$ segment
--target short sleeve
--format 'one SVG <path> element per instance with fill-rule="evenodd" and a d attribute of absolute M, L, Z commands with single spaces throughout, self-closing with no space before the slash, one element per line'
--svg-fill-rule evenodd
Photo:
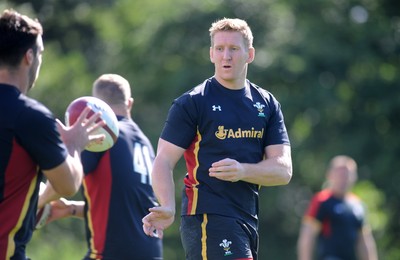
<path fill-rule="evenodd" d="M 194 103 L 189 94 L 185 94 L 174 101 L 168 113 L 167 119 L 161 134 L 161 138 L 178 146 L 184 149 L 188 148 L 196 134 L 197 128 L 197 121 L 196 108 Z"/>
<path fill-rule="evenodd" d="M 39 167 L 45 170 L 55 168 L 65 161 L 68 154 L 65 144 L 62 142 L 61 137 L 57 129 L 56 122 L 51 112 L 42 105 L 36 104 L 35 108 L 29 107 L 19 115 L 17 128 L 19 128 L 17 132 L 19 133 L 17 139 L 26 149 L 32 158 L 38 163 Z"/>

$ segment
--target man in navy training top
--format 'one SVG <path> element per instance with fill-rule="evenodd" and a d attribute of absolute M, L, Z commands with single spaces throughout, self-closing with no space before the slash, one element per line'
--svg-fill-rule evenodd
<path fill-rule="evenodd" d="M 154 150 L 149 140 L 131 117 L 131 111 L 134 101 L 131 95 L 130 83 L 124 78 L 116 74 L 103 74 L 95 81 L 93 87 L 93 95 L 108 103 L 119 119 L 119 137 L 112 148 L 104 152 L 95 152 L 83 151 L 82 158 L 85 175 L 83 182 L 83 195 L 86 201 L 69 201 L 62 199 L 51 203 L 52 207 L 50 221 L 60 218 L 70 216 L 84 217 L 87 237 L 88 251 L 84 259 L 146 259 L 150 260 L 161 259 L 163 254 L 161 238 L 147 236 L 143 233 L 141 220 L 147 213 L 149 208 L 158 205 L 151 186 L 151 173 L 154 156 Z"/>
<path fill-rule="evenodd" d="M 182 196 L 181 238 L 187 259 L 257 259 L 258 251 L 258 199 L 260 186 L 288 185 L 292 175 L 291 149 L 280 105 L 271 93 L 246 80 L 248 64 L 254 60 L 253 34 L 245 20 L 224 18 L 212 24 L 210 31 L 211 44 L 210 51 L 210 59 L 215 67 L 215 75 L 173 101 L 159 141 L 152 174 L 153 188 L 160 203 L 159 207 L 149 208 L 150 213 L 143 219 L 143 230 L 148 235 L 161 237 L 164 230 L 173 223 L 176 210 L 174 185 L 172 173 L 179 159 L 184 156 L 187 169 Z"/>
<path fill-rule="evenodd" d="M 99 140 L 105 136 L 88 136 L 97 128 L 105 123 L 101 121 L 97 124 L 93 124 L 101 114 L 94 114 L 89 120 L 84 122 L 90 108 L 86 108 L 76 123 L 71 127 L 67 128 L 42 104 L 26 95 L 33 86 L 39 74 L 44 48 L 42 38 L 43 29 L 39 22 L 17 12 L 13 10 L 4 10 L 0 18 L 0 259 L 26 260 L 25 249 L 31 238 L 35 223 L 37 209 L 39 185 L 44 176 L 50 185 L 60 194 L 64 196 L 71 196 L 76 193 L 79 188 L 83 174 L 80 153 L 91 140 Z"/>
<path fill-rule="evenodd" d="M 340 155 L 332 158 L 328 168 L 326 177 L 328 186 L 313 196 L 308 209 L 305 214 L 299 236 L 298 247 L 298 260 L 305 260 L 317 259 L 321 260 L 378 260 L 375 242 L 365 216 L 366 213 L 362 201 L 354 194 L 350 191 L 354 184 L 357 178 L 357 165 L 354 159 L 344 155 Z M 314 251 L 316 251 L 316 257 L 314 257 Z"/>

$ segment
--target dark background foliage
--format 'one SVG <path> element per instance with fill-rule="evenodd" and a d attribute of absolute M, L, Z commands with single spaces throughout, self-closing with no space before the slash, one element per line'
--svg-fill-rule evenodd
<path fill-rule="evenodd" d="M 135 103 L 132 115 L 149 137 L 155 147 L 168 109 L 173 99 L 213 74 L 213 67 L 209 60 L 209 40 L 208 29 L 211 23 L 220 17 L 238 17 L 247 20 L 255 37 L 256 58 L 249 68 L 249 79 L 272 92 L 281 103 L 292 144 L 294 175 L 288 186 L 262 188 L 260 192 L 260 259 L 295 259 L 297 237 L 302 215 L 312 194 L 322 187 L 327 161 L 336 154 L 347 154 L 354 157 L 359 165 L 359 181 L 354 190 L 368 204 L 369 218 L 377 243 L 381 259 L 400 259 L 399 239 L 400 227 L 399 189 L 400 121 L 399 77 L 400 49 L 400 2 L 395 0 L 332 0 L 328 1 L 268 0 L 241 1 L 235 0 L 202 1 L 170 0 L 135 1 L 123 0 L 69 0 L 65 1 L 45 0 L 25 1 L 15 0 L 0 3 L 0 9 L 13 8 L 38 18 L 44 26 L 45 53 L 40 77 L 30 94 L 48 106 L 58 118 L 62 118 L 66 107 L 74 98 L 90 94 L 92 81 L 103 73 L 119 73 L 131 82 Z M 85 246 L 82 222 L 76 219 L 65 219 L 49 225 L 35 233 L 28 250 L 33 259 L 80 259 L 85 251 Z M 179 218 L 167 231 L 165 241 L 165 260 L 184 259 L 178 231 Z M 179 209 L 181 181 L 185 172 L 184 165 L 181 161 L 175 172 L 177 187 L 177 204 Z M 53 245 L 64 247 L 62 257 Z"/>

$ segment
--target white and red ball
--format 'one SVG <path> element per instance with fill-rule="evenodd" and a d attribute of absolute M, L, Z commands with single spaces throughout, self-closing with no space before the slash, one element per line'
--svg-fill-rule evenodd
<path fill-rule="evenodd" d="M 83 110 L 88 106 L 92 109 L 91 110 L 86 117 L 88 118 L 95 113 L 101 111 L 101 116 L 97 122 L 101 120 L 105 121 L 105 125 L 99 128 L 93 132 L 93 135 L 104 134 L 105 138 L 101 142 L 97 141 L 90 142 L 85 148 L 86 150 L 94 152 L 100 152 L 105 151 L 109 149 L 114 145 L 117 140 L 119 133 L 118 121 L 116 115 L 108 104 L 102 100 L 98 98 L 89 96 L 86 96 L 75 99 L 69 105 L 66 110 L 65 117 L 65 122 L 68 127 L 74 124 L 80 115 Z"/>

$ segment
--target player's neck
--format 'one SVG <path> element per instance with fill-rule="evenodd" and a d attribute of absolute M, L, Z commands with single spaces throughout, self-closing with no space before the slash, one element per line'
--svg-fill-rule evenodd
<path fill-rule="evenodd" d="M 26 77 L 21 76 L 19 72 L 17 71 L 12 71 L 5 69 L 0 69 L 0 83 L 10 85 L 15 87 L 21 91 L 22 93 L 26 94 L 27 90 L 27 81 Z"/>
<path fill-rule="evenodd" d="M 331 189 L 331 191 L 332 193 L 335 198 L 342 199 L 346 197 L 347 192 L 340 191 L 334 190 Z"/>
<path fill-rule="evenodd" d="M 114 112 L 117 116 L 121 116 L 123 117 L 130 118 L 131 116 L 130 117 L 130 112 L 126 107 L 125 105 L 110 105 L 110 106 Z"/>
<path fill-rule="evenodd" d="M 245 79 L 235 80 L 224 80 L 223 78 L 215 76 L 216 80 L 224 87 L 228 89 L 235 90 L 243 89 L 245 87 L 246 81 Z"/>

